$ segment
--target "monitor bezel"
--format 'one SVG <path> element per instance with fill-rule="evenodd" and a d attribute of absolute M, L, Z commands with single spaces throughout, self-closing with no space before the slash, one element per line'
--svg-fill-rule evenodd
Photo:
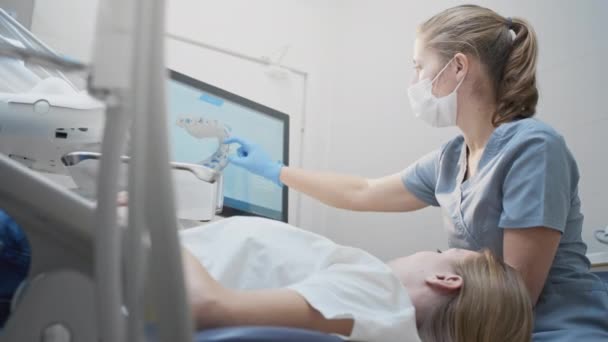
<path fill-rule="evenodd" d="M 243 97 L 194 78 L 174 70 L 168 68 L 170 79 L 183 83 L 204 92 L 208 93 L 249 108 L 267 115 L 273 118 L 281 120 L 284 124 L 283 139 L 283 161 L 285 165 L 289 165 L 289 150 L 290 128 L 290 118 L 287 114 L 272 108 L 253 101 Z M 276 219 L 224 205 L 221 215 L 227 217 L 239 215 L 248 216 L 267 217 L 265 218 Z M 288 222 L 289 195 L 287 186 L 283 186 L 282 191 L 282 213 L 281 221 Z"/>

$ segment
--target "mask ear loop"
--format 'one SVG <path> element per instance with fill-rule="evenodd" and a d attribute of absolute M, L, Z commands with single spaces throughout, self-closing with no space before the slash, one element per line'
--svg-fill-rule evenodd
<path fill-rule="evenodd" d="M 451 59 L 447 62 L 447 63 L 438 73 L 431 81 L 431 86 L 438 78 L 447 68 L 455 58 L 455 56 Z M 466 77 L 466 74 L 459 82 L 455 88 L 451 93 L 456 92 L 459 88 L 460 86 L 463 82 Z"/>
<path fill-rule="evenodd" d="M 453 58 L 449 60 L 446 64 L 437 74 L 431 81 L 431 83 L 432 85 L 447 68 L 451 63 L 454 60 L 455 56 Z"/>
<path fill-rule="evenodd" d="M 456 92 L 464 81 L 466 77 L 466 73 L 465 75 L 459 82 L 455 88 L 453 92 Z"/>

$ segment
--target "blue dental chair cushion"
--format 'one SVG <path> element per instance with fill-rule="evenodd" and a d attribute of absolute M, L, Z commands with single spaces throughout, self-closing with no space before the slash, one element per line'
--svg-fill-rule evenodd
<path fill-rule="evenodd" d="M 3 327 L 6 320 L 10 312 L 10 305 L 13 295 L 18 287 L 27 275 L 30 262 L 30 248 L 26 236 L 13 219 L 7 215 L 4 211 L 0 210 L 0 328 Z"/>
<path fill-rule="evenodd" d="M 326 334 L 308 330 L 292 328 L 253 326 L 243 326 L 239 327 L 219 328 L 202 331 L 198 334 L 195 340 L 197 342 L 287 342 L 342 342 L 343 340 L 336 336 Z"/>
<path fill-rule="evenodd" d="M 594 273 L 601 278 L 606 284 L 608 287 L 608 271 L 601 271 L 600 272 L 596 272 Z"/>

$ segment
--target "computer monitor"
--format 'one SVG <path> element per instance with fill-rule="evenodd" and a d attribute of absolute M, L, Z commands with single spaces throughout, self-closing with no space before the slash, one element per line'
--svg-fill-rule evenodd
<path fill-rule="evenodd" d="M 170 78 L 168 90 L 168 113 L 172 159 L 177 162 L 198 163 L 213 153 L 217 147 L 217 141 L 213 139 L 198 139 L 191 136 L 182 128 L 176 125 L 177 118 L 185 116 L 216 120 L 230 127 L 232 136 L 242 137 L 261 146 L 274 160 L 281 161 L 287 165 L 289 161 L 289 116 L 286 114 L 198 80 L 170 69 Z M 223 216 L 244 215 L 259 216 L 287 222 L 288 214 L 288 191 L 286 187 L 280 188 L 275 184 L 234 165 L 229 164 L 224 170 L 224 205 Z M 236 146 L 230 150 L 235 150 Z"/>

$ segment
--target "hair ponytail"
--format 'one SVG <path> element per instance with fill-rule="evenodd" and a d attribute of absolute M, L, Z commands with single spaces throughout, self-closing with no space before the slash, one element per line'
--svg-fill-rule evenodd
<path fill-rule="evenodd" d="M 539 96 L 536 84 L 536 63 L 538 51 L 536 35 L 533 29 L 525 20 L 515 17 L 512 21 L 512 29 L 515 34 L 512 45 L 512 49 L 508 56 L 501 79 L 498 83 L 497 92 L 497 109 L 493 116 L 492 121 L 495 126 L 519 118 L 532 117 L 535 113 Z"/>

